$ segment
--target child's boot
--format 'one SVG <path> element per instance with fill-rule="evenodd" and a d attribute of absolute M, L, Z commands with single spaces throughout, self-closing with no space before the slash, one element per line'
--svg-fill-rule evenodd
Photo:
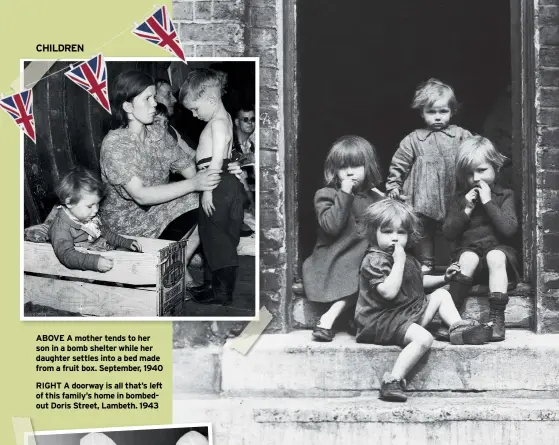
<path fill-rule="evenodd" d="M 199 302 L 212 297 L 212 275 L 207 263 L 204 263 L 203 272 L 204 281 L 202 285 L 190 287 L 188 290 L 191 293 L 194 300 Z"/>
<path fill-rule="evenodd" d="M 449 329 L 450 342 L 455 345 L 482 345 L 492 336 L 492 327 L 488 324 L 483 325 L 474 320 L 461 320 L 452 324 Z"/>
<path fill-rule="evenodd" d="M 214 304 L 227 306 L 233 303 L 233 296 L 236 280 L 237 267 L 226 267 L 213 271 L 211 292 L 201 298 L 199 297 L 195 297 L 195 301 L 202 304 Z"/>
<path fill-rule="evenodd" d="M 228 305 L 232 304 L 233 300 L 233 296 L 236 284 L 237 275 L 238 267 L 231 266 L 224 269 L 225 273 L 224 277 L 226 285 L 226 294 L 227 298 L 224 304 Z"/>
<path fill-rule="evenodd" d="M 404 393 L 404 389 L 406 384 L 405 379 L 399 380 L 393 377 L 389 373 L 385 373 L 381 385 L 379 398 L 382 400 L 397 402 L 403 402 L 407 401 L 407 397 Z"/>
<path fill-rule="evenodd" d="M 210 295 L 212 291 L 212 282 L 210 281 L 204 281 L 204 283 L 200 285 L 188 288 L 188 290 L 192 295 L 193 299 L 199 298 L 203 299 L 205 295 L 206 296 Z"/>
<path fill-rule="evenodd" d="M 472 287 L 473 279 L 459 272 L 452 279 L 450 283 L 449 290 L 456 308 L 460 313 L 464 305 L 464 302 L 468 295 Z"/>
<path fill-rule="evenodd" d="M 222 268 L 217 270 L 213 272 L 213 280 L 212 284 L 214 297 L 211 301 L 213 305 L 214 304 L 225 305 L 227 301 L 227 281 L 225 277 L 226 268 Z"/>
<path fill-rule="evenodd" d="M 505 309 L 508 303 L 509 299 L 508 295 L 505 293 L 497 292 L 493 292 L 489 294 L 490 317 L 491 321 L 493 324 L 493 332 L 490 341 L 496 342 L 505 340 Z"/>

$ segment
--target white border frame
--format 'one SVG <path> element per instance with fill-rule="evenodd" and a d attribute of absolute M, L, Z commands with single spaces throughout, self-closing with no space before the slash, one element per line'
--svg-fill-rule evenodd
<path fill-rule="evenodd" d="M 26 432 L 24 434 L 24 445 L 29 445 L 29 438 L 33 436 L 40 436 L 59 435 L 70 434 L 91 433 L 96 432 L 103 433 L 117 431 L 131 431 L 168 429 L 189 428 L 193 428 L 204 427 L 208 428 L 208 437 L 209 445 L 213 445 L 213 435 L 212 424 L 209 422 L 201 422 L 197 423 L 179 424 L 157 425 L 142 426 L 120 427 L 101 428 L 89 429 L 61 430 L 46 431 Z"/>
<path fill-rule="evenodd" d="M 24 186 L 23 182 L 24 176 L 24 134 L 20 129 L 20 230 L 19 234 L 20 244 L 20 321 L 45 322 L 56 321 L 87 322 L 110 321 L 127 321 L 131 322 L 140 321 L 259 321 L 260 291 L 260 208 L 260 118 L 260 70 L 259 57 L 192 57 L 186 59 L 186 63 L 191 62 L 255 62 L 255 114 L 257 118 L 255 122 L 255 183 L 257 192 L 255 198 L 256 203 L 255 214 L 255 222 L 256 226 L 255 235 L 255 315 L 251 317 L 161 317 L 99 317 L 91 316 L 75 317 L 71 316 L 65 317 L 33 317 L 24 315 L 24 260 L 23 256 L 24 206 Z M 133 62 L 137 61 L 174 62 L 181 61 L 176 57 L 104 57 L 105 62 L 118 61 L 124 61 Z M 24 91 L 24 62 L 44 61 L 48 59 L 20 59 L 20 89 Z M 83 62 L 91 57 L 84 59 L 67 58 L 55 60 L 58 62 Z"/>

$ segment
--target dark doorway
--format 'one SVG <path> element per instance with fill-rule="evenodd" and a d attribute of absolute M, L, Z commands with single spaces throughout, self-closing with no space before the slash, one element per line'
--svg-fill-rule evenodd
<path fill-rule="evenodd" d="M 481 135 L 485 121 L 510 84 L 511 51 L 510 46 L 510 0 L 404 0 L 397 2 L 369 2 L 361 0 L 330 0 L 319 4 L 301 1 L 297 3 L 299 102 L 298 168 L 300 181 L 298 185 L 299 257 L 301 263 L 312 251 L 316 234 L 316 220 L 313 207 L 313 195 L 323 184 L 323 161 L 332 143 L 343 134 L 357 134 L 371 141 L 378 149 L 385 178 L 391 158 L 402 138 L 422 124 L 420 117 L 410 106 L 416 85 L 434 76 L 452 86 L 462 107 L 451 122 Z"/>

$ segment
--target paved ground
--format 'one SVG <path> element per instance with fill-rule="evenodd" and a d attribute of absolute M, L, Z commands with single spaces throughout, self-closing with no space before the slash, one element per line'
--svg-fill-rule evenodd
<path fill-rule="evenodd" d="M 237 282 L 232 306 L 226 307 L 215 305 L 201 305 L 188 298 L 184 303 L 182 312 L 176 314 L 176 316 L 203 317 L 253 317 L 255 314 L 255 256 L 243 255 L 239 257 L 240 264 L 238 272 Z M 25 316 L 82 316 L 80 314 L 57 310 L 46 306 L 33 305 L 32 303 L 27 303 L 24 308 Z M 192 276 L 201 283 L 202 281 L 202 269 L 191 269 Z"/>
<path fill-rule="evenodd" d="M 239 256 L 240 265 L 238 271 L 237 282 L 232 306 L 225 307 L 216 305 L 202 305 L 190 300 L 185 303 L 183 316 L 205 316 L 236 317 L 250 317 L 255 315 L 255 256 Z M 202 275 L 201 270 L 194 270 L 193 275 L 198 281 L 202 282 Z"/>

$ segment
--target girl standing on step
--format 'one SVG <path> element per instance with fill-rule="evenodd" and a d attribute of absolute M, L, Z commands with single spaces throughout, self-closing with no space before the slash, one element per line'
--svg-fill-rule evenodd
<path fill-rule="evenodd" d="M 462 320 L 448 291 L 437 288 L 449 281 L 458 271 L 457 265 L 451 265 L 442 276 L 422 275 L 421 264 L 404 250 L 420 239 L 420 221 L 408 205 L 396 200 L 385 199 L 370 206 L 363 215 L 360 232 L 370 245 L 361 265 L 358 297 L 355 318 L 357 329 L 356 342 L 361 343 L 371 343 L 383 345 L 398 345 L 403 347 L 391 372 L 384 375 L 379 398 L 389 401 L 407 401 L 404 391 L 405 377 L 412 368 L 431 347 L 434 337 L 424 328 L 437 313 L 450 328 L 450 339 L 453 344 L 483 344 L 490 334 L 490 329 L 473 320 Z M 426 296 L 424 288 L 437 289 Z"/>
<path fill-rule="evenodd" d="M 489 294 L 490 315 L 493 326 L 492 341 L 502 341 L 505 337 L 504 311 L 508 301 L 508 280 L 511 276 L 514 288 L 519 278 L 516 250 L 510 246 L 512 237 L 516 232 L 518 227 L 513 190 L 501 188 L 496 182 L 499 171 L 507 158 L 499 153 L 488 139 L 477 136 L 464 141 L 460 146 L 456 162 L 457 182 L 456 196 L 452 203 L 443 227 L 443 235 L 455 244 L 452 253 L 453 261 L 459 261 L 460 271 L 450 285 L 450 292 L 457 308 L 461 308 L 472 286 L 473 281 L 489 280 Z"/>
<path fill-rule="evenodd" d="M 316 245 L 312 254 L 303 264 L 303 280 L 305 293 L 309 300 L 329 304 L 329 309 L 323 314 L 313 332 L 313 340 L 327 342 L 332 341 L 334 337 L 333 324 L 340 314 L 349 306 L 353 305 L 357 296 L 359 267 L 368 243 L 357 235 L 357 224 L 363 212 L 368 206 L 381 198 L 381 193 L 373 188 L 380 184 L 382 179 L 375 149 L 369 142 L 358 136 L 348 135 L 340 138 L 334 143 L 327 156 L 324 169 L 325 187 L 317 191 L 314 198 L 314 203 L 319 226 Z"/>
<path fill-rule="evenodd" d="M 419 110 L 426 126 L 412 132 L 402 140 L 398 149 L 393 156 L 386 184 L 387 195 L 394 199 L 408 200 L 421 220 L 423 228 L 423 237 L 419 240 L 416 250 L 424 273 L 432 272 L 434 262 L 434 246 L 436 230 L 444 221 L 447 209 L 454 192 L 455 178 L 455 158 L 459 144 L 472 135 L 469 131 L 455 125 L 449 125 L 450 120 L 457 112 L 458 104 L 452 88 L 436 79 L 430 79 L 416 89 L 412 108 Z"/>

